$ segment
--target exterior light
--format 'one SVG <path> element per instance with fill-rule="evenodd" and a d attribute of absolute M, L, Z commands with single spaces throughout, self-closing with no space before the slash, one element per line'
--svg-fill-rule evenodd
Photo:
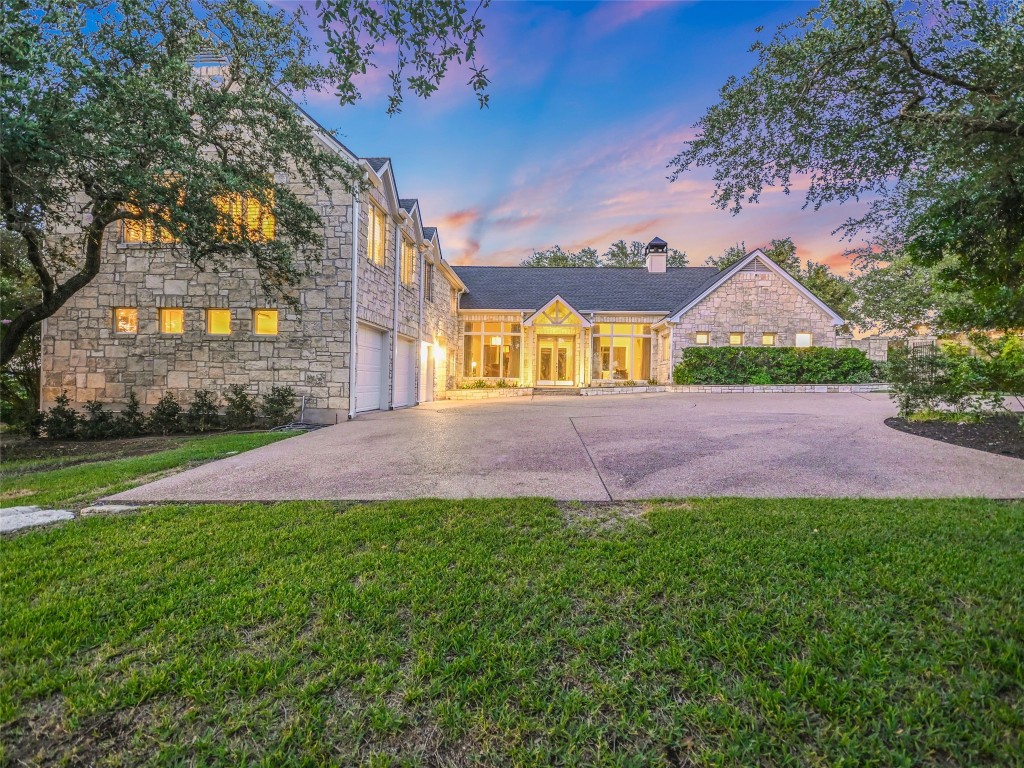
<path fill-rule="evenodd" d="M 500 336 L 492 336 L 490 339 L 490 344 L 493 346 L 500 346 L 502 340 Z"/>

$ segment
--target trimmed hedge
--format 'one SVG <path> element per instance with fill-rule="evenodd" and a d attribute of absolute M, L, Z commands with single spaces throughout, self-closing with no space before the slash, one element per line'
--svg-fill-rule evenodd
<path fill-rule="evenodd" d="M 674 368 L 673 379 L 676 384 L 757 385 L 814 384 L 845 384 L 864 383 L 872 380 L 873 362 L 860 350 L 851 348 L 837 349 L 822 347 L 797 348 L 789 347 L 692 347 L 684 350 L 681 362 Z"/>

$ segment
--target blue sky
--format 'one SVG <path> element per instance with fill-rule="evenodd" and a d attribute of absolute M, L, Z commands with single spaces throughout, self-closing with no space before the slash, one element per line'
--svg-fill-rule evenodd
<path fill-rule="evenodd" d="M 801 196 L 771 193 L 736 217 L 712 207 L 710 174 L 703 170 L 670 184 L 666 164 L 693 133 L 692 128 L 730 74 L 741 75 L 754 61 L 749 49 L 762 25 L 762 37 L 811 7 L 805 2 L 644 2 L 640 0 L 607 0 L 603 2 L 496 2 L 484 13 L 487 26 L 479 57 L 492 78 L 490 107 L 480 110 L 463 73 L 455 73 L 430 100 L 407 100 L 401 115 L 386 116 L 386 63 L 359 83 L 365 99 L 342 109 L 325 94 L 305 106 L 361 156 L 391 156 L 401 196 L 420 198 L 426 224 L 439 226 L 444 257 L 452 263 L 516 264 L 533 251 L 556 244 L 574 250 L 590 244 L 603 251 L 614 239 L 647 240 L 656 235 L 689 254 L 693 265 L 741 240 L 752 248 L 774 237 L 793 236 L 802 258 L 825 261 L 843 272 L 848 264 L 840 254 L 848 246 L 830 233 L 853 211 L 845 209 L 801 210 Z"/>

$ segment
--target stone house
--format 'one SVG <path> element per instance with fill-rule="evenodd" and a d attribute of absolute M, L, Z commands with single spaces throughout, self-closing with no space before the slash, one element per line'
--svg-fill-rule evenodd
<path fill-rule="evenodd" d="M 648 247 L 646 268 L 549 268 L 450 266 L 443 258 L 437 229 L 423 225 L 419 201 L 400 197 L 389 158 L 359 158 L 329 134 L 313 127 L 324 147 L 363 168 L 368 188 L 354 196 L 339 183 L 325 191 L 292 187 L 322 215 L 325 249 L 297 290 L 298 309 L 264 296 L 255 267 L 200 272 L 150 228 L 133 222 L 106 234 L 102 272 L 42 326 L 42 404 L 49 408 L 63 390 L 79 406 L 91 400 L 120 405 L 132 390 L 147 408 L 169 391 L 184 403 L 200 388 L 223 394 L 230 385 L 241 385 L 254 394 L 267 394 L 273 386 L 291 386 L 301 399 L 304 419 L 332 424 L 365 411 L 406 407 L 445 397 L 445 392 L 469 383 L 503 383 L 524 387 L 569 388 L 671 380 L 673 363 L 689 345 L 846 346 L 835 334 L 843 319 L 757 249 L 725 271 L 710 267 L 666 268 L 667 244 L 656 237 Z M 272 238 L 273 217 L 241 200 L 238 215 L 242 226 L 259 226 Z"/>

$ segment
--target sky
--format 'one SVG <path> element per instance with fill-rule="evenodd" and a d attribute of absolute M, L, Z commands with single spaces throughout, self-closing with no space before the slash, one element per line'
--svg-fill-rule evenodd
<path fill-rule="evenodd" d="M 449 78 L 428 101 L 409 96 L 400 115 L 387 116 L 387 58 L 358 83 L 364 99 L 342 109 L 328 93 L 310 100 L 303 106 L 359 155 L 391 157 L 400 196 L 419 198 L 425 225 L 438 227 L 445 259 L 454 264 L 515 265 L 535 251 L 558 245 L 569 251 L 591 245 L 602 252 L 616 239 L 647 241 L 657 235 L 688 254 L 693 266 L 741 241 L 751 250 L 777 237 L 793 237 L 801 258 L 824 262 L 844 273 L 850 264 L 842 254 L 851 245 L 831 233 L 855 211 L 847 207 L 802 210 L 802 195 L 773 191 L 737 215 L 713 207 L 711 172 L 703 168 L 670 183 L 668 163 L 694 133 L 694 126 L 730 75 L 742 76 L 755 62 L 749 50 L 763 25 L 762 38 L 811 7 L 806 2 L 605 0 L 601 2 L 496 0 L 484 12 L 486 28 L 478 56 L 491 81 L 489 107 L 481 110 L 463 72 Z"/>

